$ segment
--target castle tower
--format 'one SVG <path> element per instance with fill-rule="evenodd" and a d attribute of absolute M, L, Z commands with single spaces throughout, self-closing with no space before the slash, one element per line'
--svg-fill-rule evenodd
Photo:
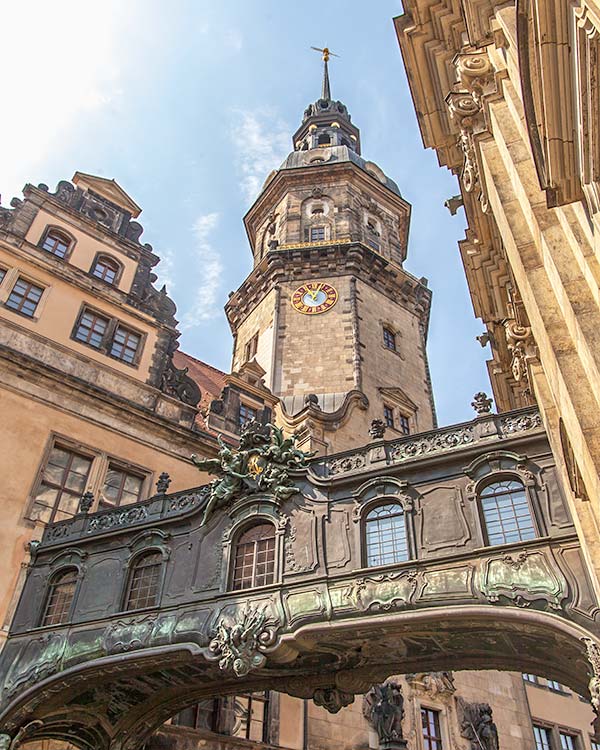
<path fill-rule="evenodd" d="M 386 439 L 435 427 L 435 417 L 426 354 L 426 343 L 431 295 L 424 279 L 417 279 L 401 268 L 406 256 L 411 207 L 392 180 L 379 167 L 361 156 L 360 134 L 344 104 L 331 98 L 327 48 L 324 52 L 323 86 L 320 98 L 306 108 L 301 125 L 293 136 L 293 151 L 267 179 L 260 194 L 244 219 L 254 258 L 254 269 L 227 303 L 226 310 L 234 336 L 233 370 L 238 372 L 245 362 L 255 360 L 266 373 L 265 382 L 280 399 L 279 421 L 291 431 L 299 432 L 305 445 L 323 453 L 342 450 L 368 442 L 372 420 L 382 420 L 387 426 Z"/>

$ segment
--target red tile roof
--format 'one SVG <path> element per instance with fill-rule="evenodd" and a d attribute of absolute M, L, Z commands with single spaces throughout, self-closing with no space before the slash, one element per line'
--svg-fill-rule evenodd
<path fill-rule="evenodd" d="M 199 360 L 184 352 L 176 351 L 173 357 L 174 364 L 178 369 L 188 368 L 188 374 L 197 384 L 201 391 L 201 399 L 198 405 L 199 411 L 195 421 L 201 429 L 211 432 L 208 428 L 204 416 L 208 411 L 211 401 L 219 398 L 224 387 L 226 374 L 206 363 Z"/>

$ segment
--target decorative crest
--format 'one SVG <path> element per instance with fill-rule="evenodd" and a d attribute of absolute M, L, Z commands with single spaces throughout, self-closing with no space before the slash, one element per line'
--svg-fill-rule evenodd
<path fill-rule="evenodd" d="M 266 606 L 259 608 L 251 608 L 247 602 L 237 621 L 228 624 L 223 617 L 217 626 L 215 634 L 209 645 L 209 649 L 215 658 L 219 658 L 219 668 L 225 671 L 232 670 L 239 677 L 244 676 L 254 669 L 262 667 L 265 663 L 267 658 L 264 651 L 275 643 L 279 624 L 273 620 L 269 620 L 266 613 Z"/>
<path fill-rule="evenodd" d="M 205 507 L 201 525 L 205 524 L 216 509 L 227 507 L 235 500 L 257 493 L 266 492 L 273 494 L 277 501 L 282 501 L 299 492 L 289 475 L 289 471 L 297 471 L 307 467 L 306 460 L 316 453 L 307 453 L 295 447 L 296 436 L 284 438 L 282 429 L 270 424 L 263 425 L 253 420 L 245 424 L 242 432 L 238 451 L 228 447 L 219 436 L 220 451 L 218 459 L 200 459 L 193 454 L 192 460 L 199 469 L 218 476 L 210 485 L 207 502 Z"/>
<path fill-rule="evenodd" d="M 490 413 L 492 404 L 492 399 L 488 397 L 485 392 L 479 392 L 474 395 L 473 400 L 471 404 L 475 411 L 478 416 L 483 416 Z"/>

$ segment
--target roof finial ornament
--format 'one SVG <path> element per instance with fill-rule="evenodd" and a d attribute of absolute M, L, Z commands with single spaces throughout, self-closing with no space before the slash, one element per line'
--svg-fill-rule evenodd
<path fill-rule="evenodd" d="M 331 97 L 329 77 L 328 66 L 328 62 L 331 56 L 340 57 L 335 53 L 331 52 L 328 47 L 320 48 L 312 47 L 310 48 L 321 53 L 324 65 L 323 79 L 321 99 L 330 101 Z"/>

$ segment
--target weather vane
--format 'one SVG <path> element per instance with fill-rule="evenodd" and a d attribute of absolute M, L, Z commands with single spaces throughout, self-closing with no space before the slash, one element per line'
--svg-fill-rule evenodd
<path fill-rule="evenodd" d="M 328 62 L 330 57 L 331 56 L 340 57 L 335 53 L 331 52 L 328 47 L 323 48 L 319 48 L 312 46 L 310 48 L 321 53 L 322 53 L 322 58 L 324 62 Z"/>

